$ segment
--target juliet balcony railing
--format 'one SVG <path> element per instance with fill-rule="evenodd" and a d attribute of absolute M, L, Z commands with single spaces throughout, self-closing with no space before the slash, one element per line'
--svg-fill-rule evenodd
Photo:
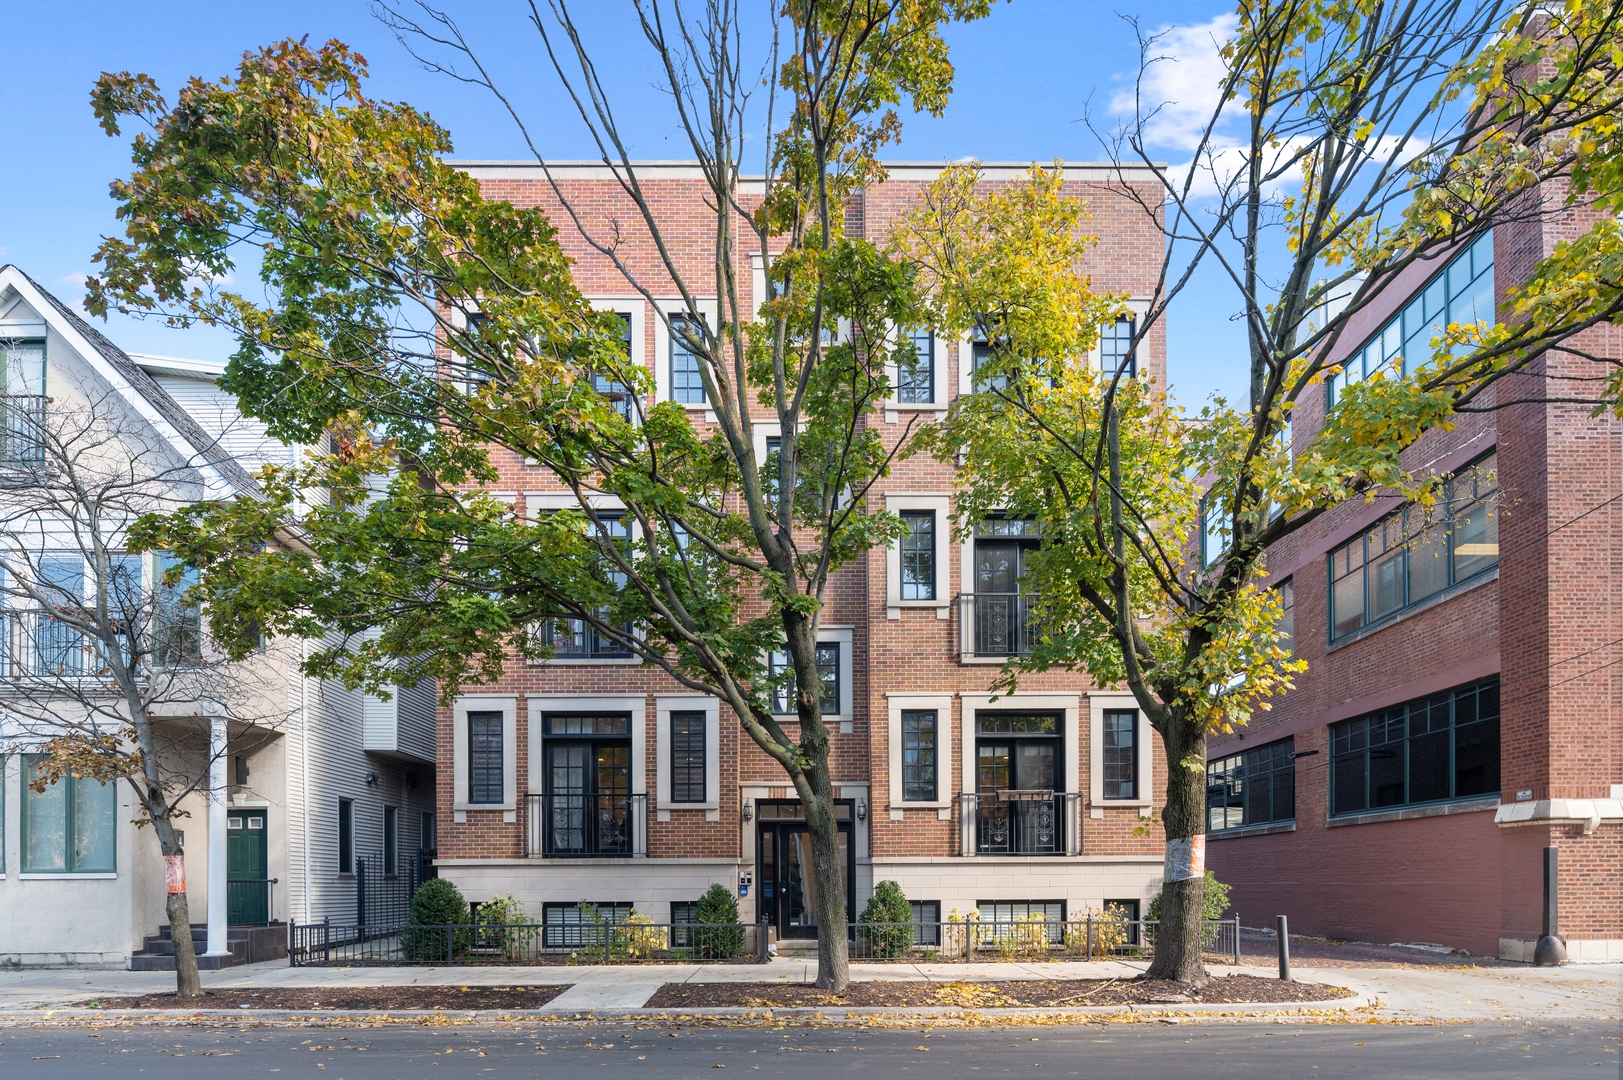
<path fill-rule="evenodd" d="M 1080 793 L 1010 789 L 958 795 L 961 856 L 1017 855 L 1021 856 L 1074 855 L 1082 853 Z"/>
<path fill-rule="evenodd" d="M 1003 657 L 1028 655 L 1039 636 L 1033 617 L 1034 594 L 1020 592 L 1006 593 L 960 593 L 959 610 L 962 654 L 967 657 Z"/>
<path fill-rule="evenodd" d="M 77 630 L 40 611 L 0 612 L 0 677 L 11 679 L 78 679 L 95 668 L 88 639 Z"/>
<path fill-rule="evenodd" d="M 555 659 L 614 659 L 631 657 L 631 652 L 621 644 L 610 639 L 582 619 L 548 619 L 535 624 L 532 632 L 536 642 L 551 649 Z"/>
<path fill-rule="evenodd" d="M 30 465 L 43 462 L 45 457 L 44 428 L 47 399 L 41 395 L 0 395 L 0 466 Z"/>
<path fill-rule="evenodd" d="M 647 850 L 647 798 L 645 794 L 526 794 L 524 801 L 525 854 L 530 857 L 563 858 L 625 858 L 646 856 Z"/>

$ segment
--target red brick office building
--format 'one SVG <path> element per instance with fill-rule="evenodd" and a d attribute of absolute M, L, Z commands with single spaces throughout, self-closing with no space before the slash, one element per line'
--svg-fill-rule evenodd
<path fill-rule="evenodd" d="M 1623 452 L 1620 421 L 1580 403 L 1542 403 L 1536 398 L 1593 396 L 1596 383 L 1560 377 L 1596 375 L 1593 362 L 1561 352 L 1496 388 L 1493 410 L 1461 416 L 1454 430 L 1429 433 L 1406 454 L 1409 466 L 1451 476 L 1448 507 L 1429 518 L 1392 496 L 1343 505 L 1269 551 L 1268 569 L 1291 603 L 1295 652 L 1309 668 L 1279 706 L 1210 748 L 1208 866 L 1234 887 L 1233 904 L 1253 925 L 1286 914 L 1294 931 L 1364 940 L 1442 943 L 1485 955 L 1528 961 L 1541 930 L 1544 848 L 1558 848 L 1560 929 L 1573 960 L 1623 960 Z M 1294 452 L 1305 452 L 1344 382 L 1425 353 L 1438 321 L 1493 320 L 1507 294 L 1556 243 L 1588 226 L 1582 211 L 1536 221 L 1508 222 L 1435 262 L 1413 267 L 1350 325 L 1335 360 L 1348 371 L 1301 405 L 1294 419 Z M 1623 331 L 1607 326 L 1584 333 L 1575 347 L 1614 358 L 1623 354 Z"/>
<path fill-rule="evenodd" d="M 859 911 L 878 880 L 897 879 L 926 920 L 979 907 L 988 917 L 1075 916 L 1113 902 L 1137 909 L 1158 891 L 1163 860 L 1158 826 L 1144 830 L 1164 782 L 1165 756 L 1129 695 L 1095 689 L 1081 673 L 1055 673 L 1024 679 L 1019 692 L 993 701 L 988 689 L 1007 655 L 1022 650 L 1019 558 L 1034 539 L 1019 520 L 992 520 L 962 544 L 951 536 L 953 465 L 917 456 L 902 462 L 872 497 L 875 506 L 908 516 L 910 558 L 931 568 L 902 587 L 900 543 L 838 573 L 823 620 L 825 716 L 833 729 L 833 772 L 848 842 L 850 900 Z M 580 632 L 558 631 L 553 660 L 512 664 L 499 684 L 469 689 L 439 717 L 439 869 L 477 902 L 510 892 L 534 918 L 562 926 L 578 918 L 580 900 L 678 922 L 711 883 L 739 889 L 742 919 L 771 921 L 783 938 L 814 935 L 804 859 L 809 854 L 795 796 L 780 769 L 748 741 L 729 710 Z M 606 260 L 582 241 L 534 164 L 477 161 L 463 165 L 489 195 L 551 209 L 583 292 L 600 308 L 623 314 L 632 360 L 652 368 L 660 397 L 686 402 L 701 429 L 706 422 L 702 391 L 661 319 Z M 1160 234 L 1106 166 L 1068 165 L 1067 190 L 1088 200 L 1098 241 L 1085 267 L 1098 289 L 1147 297 L 1160 259 Z M 707 187 L 691 162 L 639 165 L 639 180 L 692 286 L 705 289 L 713 251 Z M 554 165 L 554 176 L 591 231 L 620 223 L 624 257 L 644 282 L 665 278 L 637 214 L 605 166 Z M 931 420 L 970 387 L 971 342 L 924 337 L 931 367 L 868 420 L 886 438 L 898 439 L 911 416 Z M 846 207 L 847 231 L 879 241 L 940 167 L 902 164 Z M 511 456 L 500 462 L 500 494 L 527 515 L 573 503 L 543 471 Z M 1158 330 L 1137 358 L 1142 377 L 1165 379 L 1164 338 Z M 758 260 L 740 251 L 738 277 L 760 297 L 763 286 Z M 1025 167 L 989 166 L 986 183 L 1013 181 Z M 1147 201 L 1159 197 L 1153 178 L 1126 174 Z M 762 411 L 756 429 L 761 457 L 775 431 Z M 681 310 L 674 287 L 655 288 L 662 309 Z M 1098 362 L 1117 364 L 1113 326 Z"/>

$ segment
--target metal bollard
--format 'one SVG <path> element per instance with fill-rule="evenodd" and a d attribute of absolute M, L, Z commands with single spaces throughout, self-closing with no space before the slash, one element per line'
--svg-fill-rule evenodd
<path fill-rule="evenodd" d="M 1236 967 L 1240 966 L 1241 962 L 1241 941 L 1240 937 L 1241 929 L 1239 916 L 1237 912 L 1233 919 L 1234 927 L 1233 952 L 1233 962 Z"/>
<path fill-rule="evenodd" d="M 1276 923 L 1278 938 L 1278 959 L 1279 979 L 1285 981 L 1291 981 L 1287 917 L 1279 914 L 1276 918 Z"/>

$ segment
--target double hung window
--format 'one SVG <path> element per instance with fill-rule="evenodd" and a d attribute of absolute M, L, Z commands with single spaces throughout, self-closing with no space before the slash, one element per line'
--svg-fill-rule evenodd
<path fill-rule="evenodd" d="M 841 714 L 840 678 L 840 646 L 838 642 L 827 642 L 816 645 L 816 662 L 821 685 L 820 708 L 823 717 Z M 770 653 L 768 659 L 768 675 L 774 685 L 774 712 L 781 715 L 792 715 L 798 712 L 795 702 L 797 693 L 792 663 L 787 650 L 777 650 Z"/>
<path fill-rule="evenodd" d="M 702 336 L 702 327 L 685 316 L 670 316 L 669 340 L 670 382 L 672 401 L 684 404 L 705 405 L 707 398 L 702 375 L 700 356 L 689 347 L 687 335 Z"/>
<path fill-rule="evenodd" d="M 936 360 L 936 339 L 934 333 L 928 330 L 916 330 L 909 335 L 913 356 L 909 359 L 904 350 L 898 357 L 896 399 L 899 404 L 932 404 L 935 400 Z"/>
<path fill-rule="evenodd" d="M 355 831 L 354 802 L 349 799 L 338 799 L 337 833 L 338 847 L 338 874 L 353 874 L 355 870 Z"/>
<path fill-rule="evenodd" d="M 673 803 L 703 803 L 707 801 L 706 778 L 706 728 L 707 714 L 701 710 L 670 713 L 671 779 L 671 799 Z"/>
<path fill-rule="evenodd" d="M 904 710 L 901 715 L 901 751 L 903 802 L 935 802 L 938 797 L 938 773 L 939 723 L 937 710 Z"/>
<path fill-rule="evenodd" d="M 1139 749 L 1138 742 L 1138 713 L 1134 710 L 1106 710 L 1102 719 L 1102 759 L 1103 798 L 1107 800 L 1134 800 L 1138 798 Z"/>
<path fill-rule="evenodd" d="M 469 774 L 468 783 L 468 800 L 470 804 L 500 804 L 504 802 L 505 781 L 504 772 L 504 714 L 500 711 L 479 711 L 467 713 Z"/>
<path fill-rule="evenodd" d="M 635 410 L 633 395 L 627 384 L 607 373 L 597 372 L 592 375 L 592 386 L 611 403 L 616 412 L 629 421 L 634 420 Z M 628 366 L 633 352 L 631 315 L 625 313 L 616 313 L 620 326 L 620 341 Z"/>
<path fill-rule="evenodd" d="M 904 530 L 899 540 L 900 552 L 900 599 L 906 601 L 934 601 L 937 597 L 936 539 L 936 516 L 934 511 L 904 511 L 900 515 Z"/>
<path fill-rule="evenodd" d="M 1126 377 L 1136 376 L 1137 354 L 1132 350 L 1136 324 L 1133 318 L 1119 318 L 1101 327 L 1099 345 L 1101 360 L 1101 371 L 1106 375 L 1113 375 L 1119 371 Z"/>

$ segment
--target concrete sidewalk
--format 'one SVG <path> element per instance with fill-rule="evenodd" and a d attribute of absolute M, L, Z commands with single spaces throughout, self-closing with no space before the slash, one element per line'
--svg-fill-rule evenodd
<path fill-rule="evenodd" d="M 1350 986 L 1366 1001 L 1377 1000 L 1379 1017 L 1412 1021 L 1531 1020 L 1616 1022 L 1623 1018 L 1623 965 L 1576 966 L 1556 969 L 1437 967 L 1316 968 L 1303 964 L 1295 971 L 1300 980 Z M 662 984 L 686 982 L 812 982 L 816 964 L 803 959 L 777 959 L 768 964 L 712 965 L 690 964 L 524 967 L 436 967 L 293 968 L 280 961 L 203 973 L 207 988 L 320 987 L 414 985 L 497 986 L 570 984 L 570 988 L 541 1011 L 557 1014 L 641 1009 Z M 15 1020 L 106 998 L 172 990 L 173 973 L 37 969 L 0 972 L 0 1012 Z M 1147 966 L 1144 962 L 852 964 L 853 980 L 995 981 L 1134 977 Z M 1212 965 L 1214 977 L 1237 973 L 1272 976 L 1270 967 Z"/>

